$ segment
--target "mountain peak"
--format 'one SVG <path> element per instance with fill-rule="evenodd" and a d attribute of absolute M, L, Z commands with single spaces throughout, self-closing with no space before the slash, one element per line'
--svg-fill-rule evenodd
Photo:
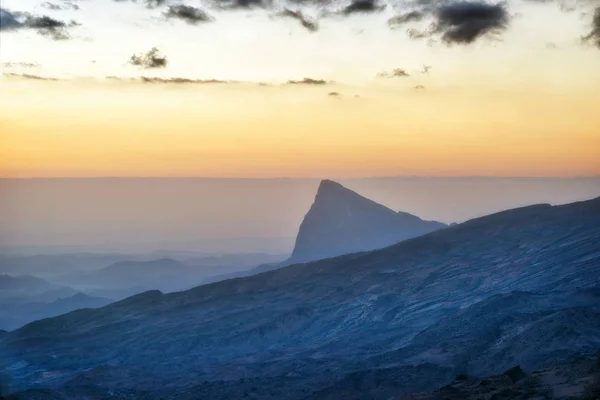
<path fill-rule="evenodd" d="M 318 189 L 317 194 L 324 191 L 326 192 L 329 191 L 342 189 L 347 190 L 349 190 L 339 183 L 332 180 L 326 179 L 325 179 L 321 181 Z"/>
<path fill-rule="evenodd" d="M 400 241 L 427 233 L 446 226 L 440 223 L 424 221 L 413 215 L 406 213 L 399 213 L 360 195 L 336 182 L 329 180 L 323 180 L 320 184 L 314 202 L 305 217 L 300 227 L 295 246 L 290 262 L 304 262 L 356 252 L 372 250 L 394 244 Z"/>

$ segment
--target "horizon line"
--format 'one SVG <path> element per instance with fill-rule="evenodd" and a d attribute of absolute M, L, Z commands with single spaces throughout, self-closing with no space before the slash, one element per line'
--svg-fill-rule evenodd
<path fill-rule="evenodd" d="M 356 180 L 381 179 L 395 179 L 399 178 L 406 179 L 556 179 L 568 180 L 575 179 L 600 179 L 600 174 L 596 175 L 553 176 L 546 175 L 542 176 L 535 176 L 525 175 L 521 176 L 499 175 L 381 175 L 350 177 L 287 177 L 283 176 L 279 177 L 249 177 L 205 176 L 98 176 L 43 176 L 21 177 L 0 177 L 0 180 L 103 180 L 136 179 L 176 179 L 180 180 L 187 179 L 210 180 L 312 180 L 316 181 L 325 180 L 341 181 Z"/>

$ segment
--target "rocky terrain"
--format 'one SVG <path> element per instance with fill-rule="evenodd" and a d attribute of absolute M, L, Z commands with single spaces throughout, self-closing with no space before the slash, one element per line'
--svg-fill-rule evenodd
<path fill-rule="evenodd" d="M 107 398 L 314 399 L 352 398 L 348 386 L 368 396 L 359 398 L 387 399 L 418 391 L 433 391 L 451 382 L 456 375 L 493 376 L 519 365 L 528 372 L 553 362 L 560 363 L 577 353 L 587 353 L 600 347 L 600 198 L 562 206 L 537 205 L 498 213 L 449 227 L 381 249 L 291 266 L 245 278 L 227 280 L 176 293 L 146 292 L 98 309 L 79 310 L 55 318 L 34 322 L 20 329 L 0 335 L 0 368 L 10 391 L 49 390 L 48 396 Z"/>
<path fill-rule="evenodd" d="M 518 366 L 509 369 L 500 375 L 482 378 L 472 377 L 462 374 L 458 375 L 451 383 L 434 392 L 414 393 L 401 396 L 398 400 L 469 400 L 488 399 L 492 400 L 525 399 L 535 400 L 556 399 L 564 399 L 597 400 L 600 396 L 600 351 L 594 354 L 577 355 L 561 362 L 550 363 L 542 368 L 529 373 Z"/>

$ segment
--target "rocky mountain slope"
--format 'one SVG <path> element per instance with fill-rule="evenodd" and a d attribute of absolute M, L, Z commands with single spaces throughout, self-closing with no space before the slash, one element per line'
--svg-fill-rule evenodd
<path fill-rule="evenodd" d="M 442 223 L 434 221 L 424 221 L 413 215 L 402 212 L 396 212 L 364 197 L 344 187 L 338 183 L 328 180 L 323 180 L 318 189 L 314 202 L 305 217 L 300 227 L 293 252 L 289 263 L 312 261 L 362 251 L 372 250 L 385 247 L 401 241 L 428 233 L 447 226 Z"/>
<path fill-rule="evenodd" d="M 600 315 L 598 293 L 600 282 L 600 198 L 562 206 L 539 205 L 493 214 L 380 249 L 291 266 L 245 278 L 224 281 L 176 293 L 147 292 L 95 310 L 79 310 L 55 318 L 39 321 L 0 336 L 0 369 L 11 378 L 11 390 L 42 387 L 75 393 L 129 391 L 150 396 L 191 396 L 201 389 L 207 398 L 311 398 L 362 371 L 392 369 L 396 387 L 406 387 L 418 369 L 429 378 L 414 390 L 436 390 L 456 374 L 495 375 L 516 364 L 531 368 L 600 346 Z M 386 396 L 402 392 L 393 388 L 385 392 Z M 379 372 L 363 382 L 376 382 Z M 285 396 L 276 396 L 285 387 Z"/>
<path fill-rule="evenodd" d="M 451 383 L 434 392 L 414 393 L 401 396 L 398 400 L 474 400 L 485 399 L 496 400 L 521 399 L 542 400 L 546 399 L 567 400 L 579 399 L 584 400 L 597 400 L 600 396 L 600 351 L 595 354 L 585 354 L 574 356 L 560 362 L 549 363 L 542 368 L 529 373 L 518 366 L 509 369 L 500 375 L 482 378 L 472 377 L 462 374 L 458 375 Z"/>

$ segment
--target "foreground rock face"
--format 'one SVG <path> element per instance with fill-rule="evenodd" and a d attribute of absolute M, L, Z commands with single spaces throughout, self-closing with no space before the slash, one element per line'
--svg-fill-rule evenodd
<path fill-rule="evenodd" d="M 528 373 L 517 366 L 510 369 L 499 375 L 483 378 L 470 377 L 466 375 L 459 375 L 449 384 L 434 392 L 416 393 L 401 396 L 398 400 L 477 400 L 481 399 L 500 400 L 520 399 L 539 400 L 553 399 L 570 400 L 574 399 L 589 400 L 596 400 L 600 398 L 600 351 L 595 355 L 581 355 L 556 363 L 552 363 L 538 370 Z"/>
<path fill-rule="evenodd" d="M 356 252 L 373 250 L 391 245 L 401 241 L 428 233 L 447 226 L 442 223 L 434 221 L 425 221 L 411 214 L 391 210 L 352 191 L 333 181 L 323 180 L 320 185 L 313 204 L 301 224 L 290 262 L 307 262 Z"/>
<path fill-rule="evenodd" d="M 37 322 L 0 336 L 0 372 L 8 377 L 11 392 L 42 387 L 77 398 L 111 398 L 111 393 L 122 393 L 122 398 L 299 399 L 316 398 L 366 398 L 337 396 L 357 384 L 357 393 L 369 393 L 369 399 L 386 399 L 417 391 L 432 391 L 451 382 L 456 375 L 480 376 L 497 375 L 518 364 L 526 371 L 600 347 L 600 199 L 560 206 L 539 205 L 502 212 L 437 231 L 383 249 L 290 266 L 250 277 L 219 282 L 176 293 L 147 292 L 98 309 L 81 310 Z"/>

